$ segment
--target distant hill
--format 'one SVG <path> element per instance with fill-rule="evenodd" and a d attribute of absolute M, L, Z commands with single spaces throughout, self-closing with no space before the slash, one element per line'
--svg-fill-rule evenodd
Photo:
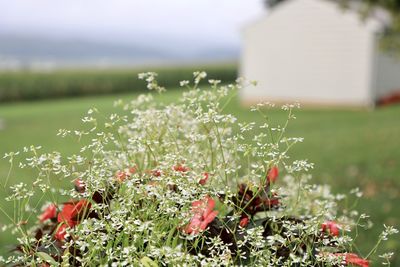
<path fill-rule="evenodd" d="M 143 37 L 137 44 L 108 43 L 88 40 L 76 39 L 60 39 L 42 36 L 17 35 L 13 34 L 0 34 L 0 68 L 7 68 L 7 66 L 27 66 L 37 64 L 46 64 L 61 65 L 65 64 L 80 65 L 89 65 L 108 64 L 113 65 L 126 64 L 133 65 L 145 62 L 167 62 L 189 60 L 231 60 L 236 59 L 239 53 L 238 48 L 232 47 L 206 47 L 203 49 L 192 49 L 189 45 L 178 42 L 173 48 L 171 44 L 159 46 L 163 48 L 155 48 L 158 43 L 151 39 L 146 43 Z"/>
<path fill-rule="evenodd" d="M 0 35 L 0 55 L 4 57 L 9 57 L 21 60 L 35 60 L 39 59 L 48 60 L 62 60 L 75 61 L 105 58 L 112 58 L 118 60 L 152 58 L 168 58 L 166 52 L 160 51 L 146 47 L 135 45 L 110 44 L 84 40 L 65 39 L 65 40 L 46 37 L 23 36 L 13 35 Z"/>

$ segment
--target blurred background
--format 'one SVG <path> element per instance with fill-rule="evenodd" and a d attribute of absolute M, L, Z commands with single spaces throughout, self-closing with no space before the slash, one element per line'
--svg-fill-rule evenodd
<path fill-rule="evenodd" d="M 193 70 L 206 70 L 211 78 L 221 79 L 225 83 L 232 82 L 241 74 L 262 82 L 254 91 L 242 91 L 227 109 L 242 121 L 262 121 L 245 107 L 256 98 L 280 102 L 298 100 L 306 104 L 297 113 L 297 120 L 290 125 L 288 135 L 304 137 L 305 141 L 291 151 L 292 159 L 307 159 L 315 164 L 315 169 L 311 171 L 313 182 L 330 184 L 334 192 L 346 194 L 358 186 L 365 196 L 356 204 L 359 211 L 370 215 L 376 227 L 359 233 L 356 250 L 363 256 L 367 255 L 385 224 L 400 227 L 400 107 L 397 103 L 400 98 L 398 78 L 400 73 L 398 57 L 400 1 L 258 0 L 169 0 L 116 0 L 111 2 L 106 0 L 66 1 L 62 0 L 10 1 L 0 0 L 0 155 L 31 145 L 41 145 L 44 152 L 57 150 L 68 155 L 78 152 L 81 145 L 71 139 L 62 139 L 56 136 L 59 128 L 78 129 L 81 125 L 80 119 L 90 107 L 97 107 L 104 115 L 113 112 L 113 101 L 120 98 L 128 100 L 145 91 L 144 83 L 137 80 L 137 73 L 145 71 L 158 71 L 160 84 L 167 87 L 168 93 L 157 97 L 157 101 L 171 102 L 179 96 L 178 80 L 191 79 Z M 13 167 L 10 183 L 33 181 L 36 172 L 26 169 L 20 170 Z M 5 255 L 16 241 L 9 233 L 0 233 L 0 255 Z M 287 116 L 277 108 L 269 111 L 272 122 L 281 123 Z M 11 214 L 12 206 L 3 199 L 10 192 L 2 187 L 0 194 L 0 206 Z M 395 238 L 383 244 L 383 250 L 400 251 L 400 244 Z M 9 174 L 10 166 L 6 160 L 0 160 L 0 176 L 2 180 Z M 69 188 L 69 182 L 55 180 L 54 186 Z M 387 66 L 381 72 L 391 76 L 379 76 L 375 66 Z M 5 216 L 0 216 L 0 227 L 8 223 Z M 400 257 L 394 256 L 394 266 L 400 266 Z M 384 92 L 375 88 L 372 84 L 383 84 Z M 352 68 L 344 72 L 345 66 Z M 333 62 L 332 67 L 324 67 Z M 329 92 L 318 97 L 321 92 Z"/>
<path fill-rule="evenodd" d="M 262 1 L 251 1 L 245 4 L 240 1 L 184 1 L 175 0 L 166 2 L 158 0 L 142 1 L 130 1 L 118 0 L 112 4 L 108 1 L 52 1 L 40 0 L 31 2 L 21 1 L 3 2 L 1 7 L 0 30 L 1 68 L 6 69 L 50 69 L 64 67 L 93 67 L 100 68 L 141 66 L 150 64 L 157 65 L 227 61 L 233 61 L 238 58 L 240 50 L 239 30 L 243 23 L 263 12 Z"/>

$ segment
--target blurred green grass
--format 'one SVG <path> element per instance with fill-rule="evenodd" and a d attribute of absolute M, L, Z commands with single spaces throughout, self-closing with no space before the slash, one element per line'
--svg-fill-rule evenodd
<path fill-rule="evenodd" d="M 133 92 L 142 92 L 146 90 L 145 82 L 137 79 L 139 73 L 143 72 L 143 68 L 127 68 L 117 69 L 63 69 L 48 71 L 29 70 L 19 71 L 0 71 L 0 102 L 4 102 L 24 100 L 35 100 L 47 98 L 61 98 L 88 95 L 100 95 L 116 93 Z M 192 74 L 194 69 L 207 71 L 209 78 L 215 79 L 219 79 L 225 82 L 231 82 L 235 80 L 237 75 L 237 64 L 211 64 L 200 66 L 180 66 L 150 67 L 145 71 L 153 71 L 158 73 L 158 81 L 164 86 L 175 86 L 179 80 L 192 79 Z"/>
<path fill-rule="evenodd" d="M 315 164 L 315 169 L 310 172 L 314 175 L 313 182 L 330 184 L 335 192 L 348 193 L 353 187 L 358 187 L 365 192 L 365 197 L 358 204 L 359 211 L 370 215 L 376 226 L 371 230 L 362 231 L 357 242 L 364 256 L 372 247 L 384 224 L 399 226 L 400 222 L 400 106 L 392 106 L 370 111 L 354 111 L 322 109 L 301 109 L 296 112 L 297 119 L 289 125 L 288 136 L 304 137 L 306 141 L 294 147 L 290 154 L 293 159 L 308 159 Z M 129 100 L 137 94 L 122 94 L 122 95 L 87 97 L 8 104 L 1 104 L 0 109 L 0 118 L 4 127 L 0 131 L 0 157 L 6 152 L 19 150 L 31 144 L 43 146 L 43 151 L 59 151 L 67 155 L 78 152 L 80 144 L 70 139 L 63 139 L 55 136 L 59 128 L 80 129 L 81 119 L 89 108 L 96 107 L 104 114 L 114 113 L 113 101 L 119 98 Z M 226 111 L 238 117 L 239 121 L 261 121 L 261 118 L 247 108 L 241 107 L 237 98 L 231 102 Z M 14 169 L 11 182 L 28 181 L 33 179 L 33 174 L 27 170 Z M 0 254 L 4 254 L 7 247 L 15 242 L 10 234 L 0 233 Z M 272 122 L 283 123 L 286 118 L 286 113 L 278 109 L 268 110 Z M 156 97 L 157 101 L 169 102 L 179 98 L 179 90 L 173 90 Z M 395 237 L 387 243 L 385 249 L 396 252 L 400 251 L 400 244 Z M 0 176 L 3 180 L 8 171 L 8 163 L 4 160 L 0 160 Z M 4 191 L 0 192 L 0 205 L 11 213 L 12 209 L 4 199 Z M 400 266 L 400 257 L 394 259 L 393 266 Z M 5 217 L 1 216 L 0 226 L 5 223 Z M 69 186 L 64 183 L 59 185 Z"/>

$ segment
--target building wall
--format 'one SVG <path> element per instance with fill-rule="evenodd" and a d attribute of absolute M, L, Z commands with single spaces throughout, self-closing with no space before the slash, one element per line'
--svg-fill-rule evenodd
<path fill-rule="evenodd" d="M 375 100 L 379 100 L 381 98 L 389 95 L 394 92 L 400 92 L 400 58 L 396 57 L 397 56 L 390 55 L 378 49 L 376 51 L 376 77 L 375 94 L 374 96 Z"/>
<path fill-rule="evenodd" d="M 257 87 L 243 89 L 241 93 L 243 102 L 252 102 L 261 100 L 278 101 L 297 101 L 308 103 L 343 105 L 370 105 L 372 101 L 371 92 L 374 55 L 373 33 L 379 26 L 373 21 L 363 22 L 355 12 L 349 11 L 345 12 L 332 2 L 321 0 L 291 0 L 283 3 L 264 18 L 249 26 L 243 32 L 243 46 L 241 68 L 241 76 L 260 82 Z"/>

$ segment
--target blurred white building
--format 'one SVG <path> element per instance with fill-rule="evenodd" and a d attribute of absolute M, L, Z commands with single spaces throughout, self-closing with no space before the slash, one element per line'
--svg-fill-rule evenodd
<path fill-rule="evenodd" d="M 240 75 L 249 79 L 258 81 L 258 86 L 245 88 L 241 92 L 242 102 L 249 103 L 262 101 L 279 102 L 297 101 L 306 104 L 373 107 L 377 100 L 388 95 L 392 92 L 400 89 L 400 61 L 379 49 L 379 42 L 390 20 L 390 16 L 382 10 L 377 10 L 365 20 L 361 18 L 359 11 L 355 6 L 345 9 L 333 1 L 325 0 L 287 0 L 275 6 L 263 17 L 251 24 L 246 26 L 243 32 L 243 46 Z"/>

